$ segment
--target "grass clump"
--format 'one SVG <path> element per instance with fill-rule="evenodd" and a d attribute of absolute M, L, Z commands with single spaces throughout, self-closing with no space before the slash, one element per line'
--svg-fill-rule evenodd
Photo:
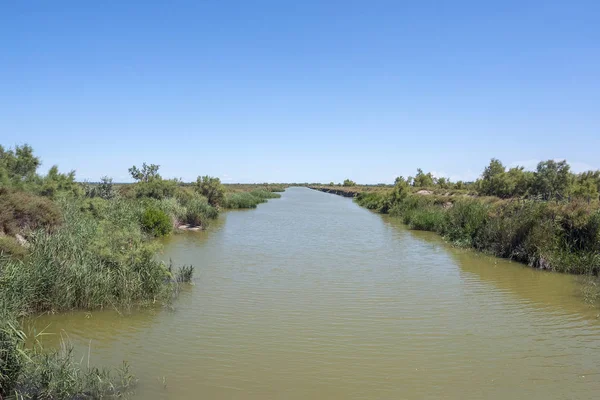
<path fill-rule="evenodd" d="M 180 283 L 190 283 L 192 280 L 193 275 L 194 271 L 194 267 L 191 265 L 185 265 L 181 267 L 180 267 L 176 275 L 176 281 Z"/>
<path fill-rule="evenodd" d="M 233 209 L 247 209 L 256 208 L 260 204 L 265 202 L 269 199 L 278 198 L 282 196 L 277 193 L 272 192 L 265 190 L 253 190 L 249 192 L 238 192 L 228 193 L 225 200 L 225 204 L 226 208 Z"/>
<path fill-rule="evenodd" d="M 25 257 L 27 253 L 27 248 L 19 243 L 15 238 L 8 236 L 0 236 L 0 257 L 13 257 L 19 259 L 21 259 Z"/>

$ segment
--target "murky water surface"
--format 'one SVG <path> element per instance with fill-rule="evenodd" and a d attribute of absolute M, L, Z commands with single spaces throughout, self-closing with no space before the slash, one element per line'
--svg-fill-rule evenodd
<path fill-rule="evenodd" d="M 139 381 L 137 397 L 141 399 L 485 399 L 591 399 L 600 396 L 600 324 L 595 311 L 584 303 L 575 277 L 537 271 L 509 262 L 449 247 L 434 235 L 406 230 L 398 221 L 369 212 L 345 198 L 301 188 L 289 188 L 280 200 L 272 200 L 255 210 L 225 213 L 208 231 L 172 236 L 165 244 L 163 259 L 197 266 L 195 285 L 184 290 L 172 311 L 156 310 L 121 316 L 115 312 L 78 313 L 40 317 L 36 325 L 68 336 L 84 354 L 91 340 L 92 363 L 109 365 L 128 360 Z"/>

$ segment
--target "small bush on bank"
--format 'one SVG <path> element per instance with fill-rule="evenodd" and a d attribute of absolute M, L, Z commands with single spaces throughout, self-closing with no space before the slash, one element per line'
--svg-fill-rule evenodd
<path fill-rule="evenodd" d="M 56 205 L 49 199 L 25 192 L 16 192 L 0 189 L 0 232 L 10 235 L 43 228 L 48 229 L 52 229 L 61 223 L 61 216 L 60 211 Z"/>
<path fill-rule="evenodd" d="M 143 212 L 141 216 L 141 224 L 144 230 L 151 235 L 155 237 L 159 237 L 168 235 L 171 231 L 173 226 L 172 222 L 169 216 L 163 211 L 159 209 L 154 207 L 150 207 Z"/>
<path fill-rule="evenodd" d="M 197 226 L 201 226 L 205 227 L 209 224 L 209 220 L 217 218 L 218 214 L 217 209 L 209 204 L 206 198 L 198 196 L 192 200 L 187 204 L 185 216 L 183 222 L 190 225 Z"/>

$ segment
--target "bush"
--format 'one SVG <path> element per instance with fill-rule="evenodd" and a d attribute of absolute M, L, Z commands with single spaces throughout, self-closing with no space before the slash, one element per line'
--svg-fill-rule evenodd
<path fill-rule="evenodd" d="M 138 198 L 151 198 L 160 200 L 166 198 L 174 196 L 176 190 L 179 183 L 177 180 L 156 179 L 146 182 L 141 182 L 134 184 L 135 196 Z"/>
<path fill-rule="evenodd" d="M 151 207 L 146 209 L 143 213 L 141 217 L 141 224 L 144 230 L 151 235 L 155 237 L 165 236 L 169 234 L 172 230 L 173 224 L 169 216 L 163 211 L 157 208 Z"/>
<path fill-rule="evenodd" d="M 376 192 L 362 192 L 358 194 L 356 198 L 356 202 L 360 205 L 368 209 L 384 213 L 387 213 L 389 208 L 389 192 L 378 191 Z"/>
<path fill-rule="evenodd" d="M 202 226 L 207 227 L 209 219 L 214 219 L 218 217 L 218 212 L 216 208 L 210 205 L 206 199 L 202 197 L 197 197 L 192 200 L 187 204 L 185 216 L 183 222 L 190 225 L 197 226 Z"/>
<path fill-rule="evenodd" d="M 405 213 L 403 216 L 404 223 L 408 225 L 411 229 L 438 232 L 443 231 L 444 219 L 445 216 L 442 207 L 433 206 L 425 209 L 413 209 Z"/>
<path fill-rule="evenodd" d="M 446 218 L 443 231 L 441 233 L 447 237 L 451 241 L 457 244 L 467 246 L 471 246 L 475 247 L 475 239 L 483 228 L 487 220 L 487 215 L 489 208 L 485 203 L 474 200 L 462 200 L 456 202 L 446 213 Z"/>
<path fill-rule="evenodd" d="M 225 199 L 225 189 L 221 182 L 219 178 L 206 176 L 200 177 L 200 175 L 197 179 L 195 188 L 198 193 L 202 195 L 208 199 L 208 203 L 212 206 L 218 206 L 222 205 Z"/>
<path fill-rule="evenodd" d="M 62 218 L 59 210 L 53 202 L 48 199 L 32 194 L 24 192 L 13 192 L 0 189 L 0 232 L 10 235 L 14 235 L 21 232 L 36 230 L 42 228 L 51 229 L 60 224 Z"/>

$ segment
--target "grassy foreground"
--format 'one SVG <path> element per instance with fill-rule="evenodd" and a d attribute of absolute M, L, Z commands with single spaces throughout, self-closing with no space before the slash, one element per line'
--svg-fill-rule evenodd
<path fill-rule="evenodd" d="M 20 326 L 19 320 L 26 315 L 82 309 L 86 310 L 168 305 L 176 295 L 181 284 L 191 281 L 195 269 L 191 266 L 184 266 L 176 270 L 154 258 L 158 249 L 155 238 L 171 234 L 183 225 L 205 228 L 225 208 L 252 208 L 269 198 L 280 197 L 264 186 L 253 186 L 249 192 L 246 188 L 226 189 L 217 178 L 199 176 L 195 183 L 186 185 L 174 179 L 164 179 L 158 174 L 159 166 L 151 164 L 128 170 L 136 183 L 116 186 L 107 176 L 95 184 L 76 183 L 74 172 L 62 173 L 54 166 L 45 177 L 37 173 L 40 162 L 29 146 L 18 146 L 13 150 L 6 150 L 0 146 L 0 398 L 37 399 L 56 399 L 118 397 L 127 393 L 135 381 L 125 365 L 117 370 L 100 370 L 76 361 L 67 342 L 59 351 L 44 351 L 36 340 L 33 348 L 26 346 L 28 341 Z"/>

